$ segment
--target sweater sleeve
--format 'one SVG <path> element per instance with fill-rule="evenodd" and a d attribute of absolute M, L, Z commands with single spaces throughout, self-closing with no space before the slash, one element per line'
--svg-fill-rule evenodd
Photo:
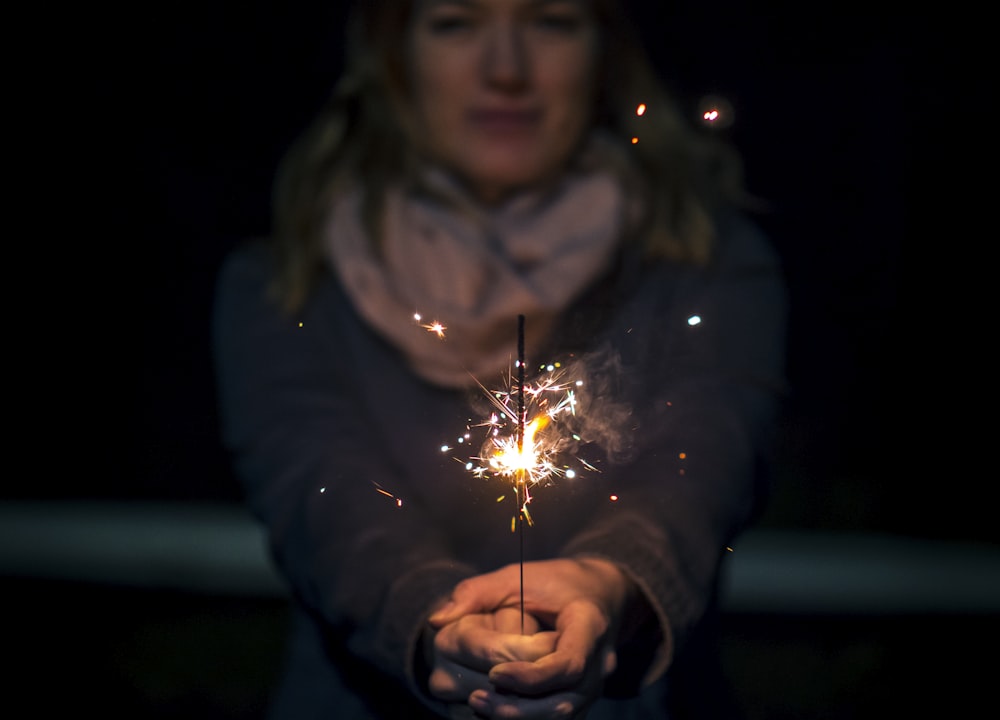
<path fill-rule="evenodd" d="M 274 558 L 296 598 L 358 658 L 399 679 L 419 696 L 413 666 L 419 631 L 434 602 L 447 596 L 457 581 L 473 573 L 453 559 L 446 538 L 425 520 L 418 500 L 400 508 L 387 488 L 394 488 L 393 466 L 368 435 L 371 425 L 358 398 L 350 363 L 337 361 L 345 351 L 339 342 L 351 329 L 333 330 L 347 318 L 323 316 L 308 308 L 302 316 L 290 317 L 268 298 L 268 266 L 263 246 L 234 253 L 220 274 L 214 320 L 214 346 L 223 434 L 253 512 L 266 526 Z"/>
<path fill-rule="evenodd" d="M 670 268 L 647 279 L 645 293 L 624 311 L 620 346 L 625 354 L 624 394 L 632 405 L 633 450 L 626 460 L 608 463 L 605 473 L 613 475 L 618 500 L 573 536 L 564 549 L 565 554 L 601 556 L 618 564 L 640 590 L 659 623 L 659 643 L 636 677 L 623 683 L 635 687 L 659 677 L 704 612 L 714 590 L 721 561 L 737 534 L 751 521 L 767 492 L 765 469 L 774 421 L 783 392 L 786 309 L 785 287 L 778 259 L 759 232 L 742 222 L 729 226 L 720 257 L 710 269 Z"/>

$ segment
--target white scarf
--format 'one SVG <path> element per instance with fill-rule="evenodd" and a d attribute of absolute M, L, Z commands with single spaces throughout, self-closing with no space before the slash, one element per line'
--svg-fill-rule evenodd
<path fill-rule="evenodd" d="M 529 367 L 535 360 L 530 349 L 541 347 L 561 314 L 606 271 L 623 235 L 627 210 L 623 188 L 615 175 L 604 169 L 568 175 L 559 186 L 546 193 L 521 194 L 496 209 L 483 209 L 440 173 L 430 173 L 427 180 L 435 195 L 406 194 L 399 188 L 390 189 L 385 199 L 381 261 L 376 255 L 360 220 L 360 190 L 344 195 L 335 203 L 326 227 L 325 250 L 356 310 L 378 333 L 404 353 L 416 373 L 429 382 L 446 387 L 467 387 L 478 381 L 491 383 L 510 372 L 517 355 L 517 318 L 525 315 L 525 340 Z M 443 339 L 421 326 L 433 320 L 445 326 Z"/>

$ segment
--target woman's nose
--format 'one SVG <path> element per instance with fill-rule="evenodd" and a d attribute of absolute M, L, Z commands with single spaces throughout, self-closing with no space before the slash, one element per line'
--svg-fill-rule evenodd
<path fill-rule="evenodd" d="M 483 60 L 483 74 L 488 85 L 508 92 L 520 90 L 528 83 L 528 59 L 523 34 L 515 25 L 504 24 L 493 28 L 487 36 Z"/>

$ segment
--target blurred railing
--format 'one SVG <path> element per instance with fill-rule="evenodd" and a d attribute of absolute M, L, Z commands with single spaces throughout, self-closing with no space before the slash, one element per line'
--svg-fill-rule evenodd
<path fill-rule="evenodd" d="M 243 507 L 230 505 L 153 503 L 67 502 L 0 502 L 0 576 L 64 580 L 138 587 L 172 589 L 203 593 L 280 597 L 286 593 L 269 560 L 263 533 Z M 886 535 L 830 533 L 759 529 L 747 533 L 734 548 L 724 570 L 724 608 L 731 612 L 849 614 L 1000 614 L 1000 545 L 935 541 Z"/>

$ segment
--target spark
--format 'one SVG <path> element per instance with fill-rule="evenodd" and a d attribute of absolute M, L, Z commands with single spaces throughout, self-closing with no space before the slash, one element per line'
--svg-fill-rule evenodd
<path fill-rule="evenodd" d="M 702 124 L 713 129 L 721 129 L 729 127 L 733 124 L 734 117 L 733 106 L 726 98 L 715 95 L 710 95 L 701 99 L 699 103 L 698 116 Z"/>
<path fill-rule="evenodd" d="M 647 107 L 645 103 L 639 103 L 635 111 L 637 116 L 643 116 L 646 111 Z M 631 143 L 634 145 L 638 143 L 640 139 L 636 136 L 631 137 Z"/>
<path fill-rule="evenodd" d="M 471 442 L 471 431 L 475 430 L 484 436 L 477 456 L 459 460 L 474 477 L 485 479 L 495 478 L 511 484 L 516 501 L 520 504 L 518 511 L 529 525 L 534 523 L 526 507 L 532 500 L 531 488 L 551 483 L 556 477 L 575 478 L 579 472 L 566 462 L 582 438 L 570 426 L 580 409 L 578 392 L 584 385 L 583 379 L 566 379 L 566 371 L 559 362 L 539 366 L 539 377 L 521 388 L 513 374 L 509 374 L 504 388 L 491 390 L 476 380 L 491 406 L 489 414 L 479 422 L 472 425 L 464 438 Z M 521 393 L 524 397 L 523 432 L 519 426 L 518 401 Z M 576 457 L 579 467 L 596 471 L 595 467 Z M 450 452 L 451 446 L 443 445 L 441 451 Z M 501 495 L 497 501 L 503 500 L 507 495 Z"/>
<path fill-rule="evenodd" d="M 440 322 L 436 320 L 426 323 L 422 322 L 422 317 L 420 313 L 414 313 L 413 317 L 420 327 L 435 335 L 439 338 L 444 338 L 446 327 Z"/>
<path fill-rule="evenodd" d="M 694 326 L 698 325 L 703 321 L 699 315 L 694 315 L 688 318 L 687 322 L 689 326 Z"/>
<path fill-rule="evenodd" d="M 397 507 L 402 507 L 403 503 L 402 499 L 396 496 L 392 493 L 388 491 L 381 486 L 377 482 L 373 481 L 371 482 L 375 487 L 376 491 L 380 494 L 390 498 L 394 501 Z M 322 489 L 325 491 L 325 488 Z"/>

